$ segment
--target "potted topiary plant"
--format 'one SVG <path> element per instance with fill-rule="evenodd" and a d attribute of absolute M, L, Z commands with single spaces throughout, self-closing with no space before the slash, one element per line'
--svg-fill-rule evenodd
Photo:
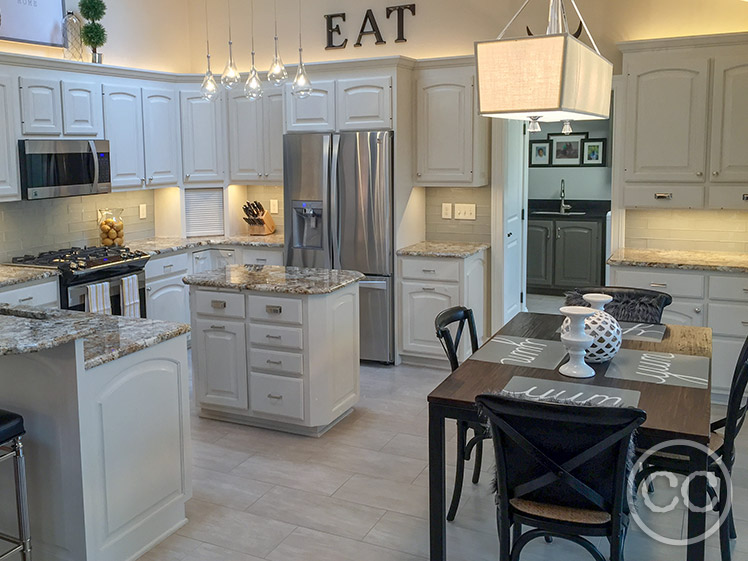
<path fill-rule="evenodd" d="M 103 0 L 80 0 L 79 5 L 79 10 L 81 14 L 87 21 L 83 26 L 81 30 L 81 41 L 92 49 L 92 62 L 101 64 L 102 60 L 102 54 L 97 51 L 107 42 L 107 33 L 100 21 L 106 13 L 106 6 Z"/>

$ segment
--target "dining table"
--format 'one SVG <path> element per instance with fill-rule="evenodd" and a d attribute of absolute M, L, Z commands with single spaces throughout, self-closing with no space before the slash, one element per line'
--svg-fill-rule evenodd
<path fill-rule="evenodd" d="M 446 523 L 445 420 L 450 419 L 461 421 L 480 421 L 475 401 L 477 395 L 501 392 L 512 380 L 533 378 L 546 387 L 550 381 L 560 387 L 565 383 L 590 386 L 590 391 L 600 395 L 639 392 L 637 406 L 646 412 L 647 420 L 639 429 L 636 446 L 647 449 L 656 445 L 677 440 L 700 444 L 696 447 L 684 446 L 677 448 L 677 453 L 687 455 L 691 474 L 705 473 L 708 459 L 705 449 L 709 445 L 710 429 L 712 331 L 708 328 L 678 325 L 666 325 L 661 340 L 623 340 L 621 348 L 653 353 L 708 358 L 704 386 L 667 384 L 643 380 L 606 376 L 607 370 L 617 359 L 601 364 L 591 364 L 596 375 L 584 379 L 570 378 L 560 374 L 558 369 L 542 368 L 520 362 L 479 360 L 483 348 L 466 360 L 428 395 L 429 498 L 430 560 L 447 561 Z M 519 313 L 482 346 L 488 345 L 498 337 L 513 337 L 531 341 L 560 341 L 560 329 L 565 316 L 550 314 Z M 705 553 L 705 539 L 691 539 L 703 535 L 706 529 L 706 514 L 702 508 L 688 510 L 687 533 L 689 540 L 685 554 L 687 561 L 703 561 Z M 689 484 L 689 499 L 693 505 L 707 505 L 707 477 L 691 477 Z"/>

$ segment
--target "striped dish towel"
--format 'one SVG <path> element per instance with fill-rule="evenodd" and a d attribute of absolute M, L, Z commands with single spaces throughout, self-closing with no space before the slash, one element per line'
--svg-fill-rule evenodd
<path fill-rule="evenodd" d="M 122 316 L 126 317 L 137 318 L 141 317 L 138 279 L 137 275 L 131 275 L 121 279 L 120 299 L 121 303 Z"/>
<path fill-rule="evenodd" d="M 86 311 L 93 313 L 111 315 L 112 311 L 109 286 L 108 282 L 87 285 Z"/>

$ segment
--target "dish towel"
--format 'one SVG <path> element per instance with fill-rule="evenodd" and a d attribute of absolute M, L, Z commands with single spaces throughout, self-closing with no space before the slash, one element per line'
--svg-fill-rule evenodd
<path fill-rule="evenodd" d="M 112 311 L 109 284 L 108 282 L 87 285 L 86 311 L 93 313 L 111 315 Z"/>
<path fill-rule="evenodd" d="M 122 316 L 133 318 L 141 318 L 138 278 L 137 275 L 131 275 L 121 279 L 121 288 L 120 293 Z"/>

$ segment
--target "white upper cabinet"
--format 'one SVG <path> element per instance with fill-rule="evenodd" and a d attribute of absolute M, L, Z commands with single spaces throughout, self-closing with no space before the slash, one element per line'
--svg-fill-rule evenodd
<path fill-rule="evenodd" d="M 182 147 L 184 180 L 187 183 L 207 183 L 224 182 L 224 161 L 223 96 L 219 95 L 217 99 L 210 101 L 204 100 L 200 92 L 184 92 L 180 94 Z"/>
<path fill-rule="evenodd" d="M 21 94 L 22 130 L 23 135 L 36 135 L 59 136 L 62 132 L 60 81 L 20 77 L 19 81 Z"/>
<path fill-rule="evenodd" d="M 145 175 L 147 187 L 172 186 L 179 184 L 180 171 L 179 106 L 175 91 L 167 89 L 151 88 L 142 88 L 142 95 L 144 144 L 145 152 Z"/>
<path fill-rule="evenodd" d="M 337 129 L 342 131 L 353 130 L 392 129 L 392 79 L 389 75 L 385 77 L 359 78 L 338 80 L 336 93 L 337 105 Z"/>
<path fill-rule="evenodd" d="M 18 177 L 18 172 L 16 142 L 16 128 L 15 124 L 16 114 L 13 103 L 15 92 L 11 78 L 4 76 L 0 76 L 0 201 L 18 200 L 20 196 Z"/>
<path fill-rule="evenodd" d="M 262 180 L 264 175 L 263 106 L 264 99 L 252 100 L 247 98 L 242 91 L 231 91 L 229 95 L 229 131 L 230 163 L 230 180 L 235 181 L 255 181 Z"/>
<path fill-rule="evenodd" d="M 719 183 L 726 182 L 748 183 L 748 94 L 748 59 L 744 56 L 731 56 L 715 59 L 711 136 L 710 181 Z M 748 192 L 745 188 L 741 188 L 741 199 L 742 203 L 742 191 Z"/>
<path fill-rule="evenodd" d="M 336 130 L 335 116 L 336 118 L 335 80 L 328 81 L 314 81 L 312 85 L 313 89 L 311 94 L 307 97 L 300 99 L 291 94 L 291 84 L 286 84 L 286 129 L 290 132 L 302 132 L 306 131 L 323 132 L 331 132 Z"/>
<path fill-rule="evenodd" d="M 62 80 L 62 109 L 63 129 L 64 135 L 75 136 L 82 136 L 94 138 L 103 138 L 102 88 L 100 84 L 74 81 Z"/>
<path fill-rule="evenodd" d="M 263 98 L 264 155 L 264 180 L 278 184 L 283 182 L 283 91 L 266 92 Z"/>
<path fill-rule="evenodd" d="M 111 167 L 111 182 L 113 188 L 120 188 L 143 187 L 145 179 L 143 120 L 141 91 L 140 87 L 128 87 L 103 85 L 104 99 L 104 117 L 106 138 L 110 141 Z"/>

